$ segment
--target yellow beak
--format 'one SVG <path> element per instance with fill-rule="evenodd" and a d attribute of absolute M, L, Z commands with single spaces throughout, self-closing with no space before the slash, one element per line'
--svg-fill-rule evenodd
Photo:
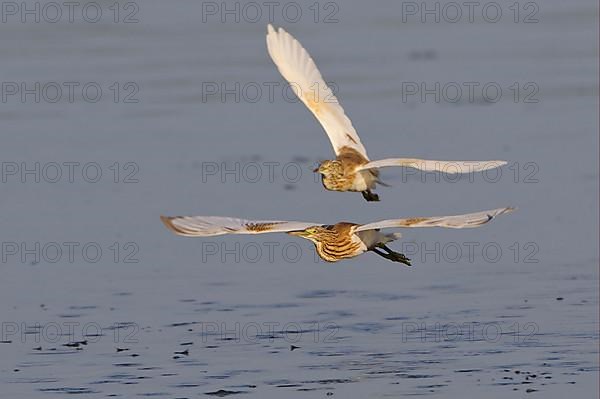
<path fill-rule="evenodd" d="M 318 165 L 317 166 L 313 171 L 315 173 L 321 173 L 320 170 L 320 169 L 322 165 L 325 161 L 319 161 Z"/>
<path fill-rule="evenodd" d="M 291 231 L 287 233 L 294 236 L 305 237 L 309 234 L 305 231 Z"/>

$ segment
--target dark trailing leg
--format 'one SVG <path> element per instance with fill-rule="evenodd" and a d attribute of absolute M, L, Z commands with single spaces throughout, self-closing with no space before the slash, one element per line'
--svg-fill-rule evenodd
<path fill-rule="evenodd" d="M 374 193 L 370 190 L 366 190 L 361 192 L 365 200 L 370 202 L 373 201 L 379 201 L 379 197 L 378 194 Z"/>
<path fill-rule="evenodd" d="M 408 266 L 411 266 L 410 259 L 409 259 L 403 254 L 392 251 L 388 248 L 384 246 L 382 248 L 386 249 L 387 253 L 383 252 L 376 248 L 371 249 L 373 252 L 385 258 L 394 262 L 399 262 L 404 264 Z"/>
<path fill-rule="evenodd" d="M 403 263 L 407 265 L 407 266 L 411 266 L 410 259 L 408 258 L 403 254 L 392 250 L 388 247 L 385 245 L 380 246 L 390 254 L 395 260 L 395 261 Z"/>

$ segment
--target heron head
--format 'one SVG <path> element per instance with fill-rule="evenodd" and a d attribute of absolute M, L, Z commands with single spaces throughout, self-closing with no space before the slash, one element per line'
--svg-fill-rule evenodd
<path fill-rule="evenodd" d="M 292 231 L 288 233 L 291 235 L 298 236 L 313 241 L 317 240 L 322 230 L 322 227 L 318 226 L 312 226 L 314 227 L 309 227 L 304 230 L 298 231 Z"/>
<path fill-rule="evenodd" d="M 325 176 L 327 176 L 339 174 L 343 174 L 342 165 L 340 161 L 336 160 L 325 160 L 320 163 L 318 167 L 314 171 L 315 173 L 319 173 Z"/>

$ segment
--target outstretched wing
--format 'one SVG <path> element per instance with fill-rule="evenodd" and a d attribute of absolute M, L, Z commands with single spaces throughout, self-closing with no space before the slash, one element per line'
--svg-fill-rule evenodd
<path fill-rule="evenodd" d="M 496 217 L 502 214 L 512 212 L 516 208 L 509 207 L 490 210 L 467 214 L 451 216 L 427 217 L 418 217 L 399 219 L 385 220 L 362 225 L 356 228 L 355 232 L 375 229 L 396 228 L 429 227 L 464 228 L 471 228 L 480 226 L 489 222 Z"/>
<path fill-rule="evenodd" d="M 355 129 L 334 94 L 324 81 L 320 72 L 309 54 L 296 39 L 282 28 L 276 30 L 269 24 L 266 39 L 268 51 L 279 71 L 288 82 L 295 93 L 314 115 L 324 128 L 333 146 L 336 156 L 342 147 L 350 147 L 356 150 L 368 159 L 366 152 Z"/>
<path fill-rule="evenodd" d="M 428 160 L 409 158 L 392 158 L 368 162 L 358 167 L 357 171 L 361 170 L 395 166 L 408 167 L 426 171 L 436 171 L 450 174 L 467 173 L 472 173 L 497 168 L 506 164 L 507 162 L 498 160 L 490 161 L 450 161 Z"/>
<path fill-rule="evenodd" d="M 161 216 L 161 219 L 167 228 L 178 235 L 193 237 L 199 237 L 214 236 L 226 234 L 257 234 L 279 232 L 285 232 L 303 230 L 311 226 L 320 225 L 316 223 L 284 221 L 252 221 L 234 218 L 211 216 Z"/>

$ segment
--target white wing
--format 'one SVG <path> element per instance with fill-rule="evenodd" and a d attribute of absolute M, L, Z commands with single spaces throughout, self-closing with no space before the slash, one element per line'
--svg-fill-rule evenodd
<path fill-rule="evenodd" d="M 167 228 L 178 235 L 193 237 L 199 237 L 214 236 L 226 234 L 256 234 L 278 232 L 285 232 L 303 230 L 311 226 L 320 225 L 317 223 L 282 221 L 252 221 L 234 218 L 211 216 L 177 216 L 173 217 L 161 216 L 161 219 Z"/>
<path fill-rule="evenodd" d="M 452 216 L 428 217 L 417 217 L 401 219 L 385 220 L 359 226 L 355 230 L 356 232 L 368 230 L 389 228 L 428 227 L 465 228 L 473 228 L 487 223 L 496 217 L 505 213 L 512 212 L 516 208 L 509 207 L 490 210 L 467 214 Z"/>
<path fill-rule="evenodd" d="M 266 39 L 268 51 L 279 71 L 288 82 L 295 93 L 314 115 L 324 128 L 330 140 L 337 155 L 342 147 L 350 147 L 356 150 L 368 159 L 366 152 L 355 129 L 334 94 L 324 81 L 320 72 L 309 54 L 296 39 L 282 28 L 276 30 L 269 23 Z"/>
<path fill-rule="evenodd" d="M 391 158 L 376 161 L 372 161 L 358 167 L 357 171 L 361 170 L 378 168 L 396 166 L 408 167 L 426 171 L 436 171 L 450 174 L 467 173 L 477 172 L 500 167 L 508 162 L 498 160 L 490 161 L 450 161 L 428 160 L 408 158 Z"/>

